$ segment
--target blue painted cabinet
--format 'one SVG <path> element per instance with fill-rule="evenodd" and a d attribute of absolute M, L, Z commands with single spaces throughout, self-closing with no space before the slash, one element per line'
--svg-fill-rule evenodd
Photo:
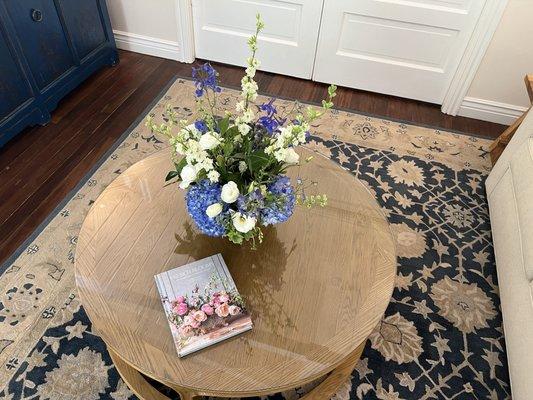
<path fill-rule="evenodd" d="M 58 101 L 98 69 L 105 65 L 114 65 L 119 61 L 106 7 L 105 0 L 0 0 L 0 147 L 28 125 L 45 124 L 50 120 L 50 112 L 56 108 Z"/>

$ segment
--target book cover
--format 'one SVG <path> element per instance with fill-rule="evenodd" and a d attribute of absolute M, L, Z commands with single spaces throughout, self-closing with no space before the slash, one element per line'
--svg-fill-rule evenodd
<path fill-rule="evenodd" d="M 174 340 L 179 358 L 239 334 L 252 329 L 252 321 L 250 316 L 221 255 L 217 254 L 156 275 L 155 280 Z"/>

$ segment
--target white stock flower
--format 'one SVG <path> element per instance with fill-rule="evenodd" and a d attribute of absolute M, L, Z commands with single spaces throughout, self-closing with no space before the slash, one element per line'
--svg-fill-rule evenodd
<path fill-rule="evenodd" d="M 249 107 L 247 110 L 243 112 L 242 117 L 240 117 L 240 121 L 244 122 L 245 123 L 249 123 L 253 121 L 254 117 L 254 113 Z"/>
<path fill-rule="evenodd" d="M 253 229 L 255 227 L 256 223 L 256 218 L 244 215 L 239 212 L 237 212 L 233 214 L 232 219 L 233 224 L 237 231 L 238 231 L 242 233 L 246 233 Z"/>
<path fill-rule="evenodd" d="M 207 207 L 206 212 L 207 215 L 211 218 L 213 218 L 218 215 L 222 212 L 222 204 L 218 203 L 214 203 Z"/>
<path fill-rule="evenodd" d="M 199 145 L 202 150 L 210 150 L 216 147 L 220 144 L 220 139 L 216 136 L 219 136 L 214 132 L 207 132 L 201 136 L 199 140 Z"/>
<path fill-rule="evenodd" d="M 293 149 L 295 148 L 288 148 L 285 153 L 284 161 L 289 164 L 297 164 L 299 161 L 299 157 L 298 153 Z"/>
<path fill-rule="evenodd" d="M 247 169 L 247 165 L 245 161 L 240 161 L 238 165 L 238 168 L 240 173 L 244 173 Z"/>
<path fill-rule="evenodd" d="M 216 170 L 211 170 L 207 175 L 207 176 L 211 183 L 215 183 L 219 181 L 220 176 L 219 172 L 215 171 Z"/>
<path fill-rule="evenodd" d="M 255 68 L 251 66 L 247 67 L 245 71 L 246 75 L 252 78 L 255 76 L 256 72 L 256 68 Z"/>
<path fill-rule="evenodd" d="M 284 162 L 287 156 L 287 149 L 285 148 L 280 148 L 274 152 L 274 155 L 277 160 L 277 161 Z"/>
<path fill-rule="evenodd" d="M 245 106 L 244 101 L 241 101 L 236 104 L 236 111 L 239 112 L 243 112 L 245 110 Z"/>
<path fill-rule="evenodd" d="M 226 203 L 232 203 L 236 201 L 240 193 L 238 188 L 235 182 L 231 181 L 230 181 L 224 185 L 223 186 L 221 192 L 221 199 Z"/>
<path fill-rule="evenodd" d="M 185 129 L 190 133 L 193 137 L 198 138 L 202 133 L 198 130 L 194 124 L 188 124 Z"/>
<path fill-rule="evenodd" d="M 251 129 L 249 125 L 244 123 L 238 125 L 238 129 L 241 134 L 244 135 L 248 134 L 248 133 Z"/>

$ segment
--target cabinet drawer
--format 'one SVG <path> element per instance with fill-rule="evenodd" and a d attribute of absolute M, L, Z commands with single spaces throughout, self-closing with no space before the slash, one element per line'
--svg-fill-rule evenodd
<path fill-rule="evenodd" d="M 53 0 L 6 0 L 5 5 L 17 33 L 20 45 L 34 77 L 37 85 L 41 90 L 51 83 L 74 65 L 73 57 L 67 42 L 62 25 Z"/>

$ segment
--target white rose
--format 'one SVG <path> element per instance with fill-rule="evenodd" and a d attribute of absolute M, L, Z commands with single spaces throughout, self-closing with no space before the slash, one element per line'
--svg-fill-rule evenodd
<path fill-rule="evenodd" d="M 244 215 L 239 212 L 236 212 L 232 217 L 233 224 L 234 226 L 237 230 L 238 231 L 242 233 L 246 233 L 253 229 L 255 227 L 256 223 L 256 218 L 247 216 Z"/>
<path fill-rule="evenodd" d="M 222 204 L 218 203 L 215 203 L 207 207 L 206 212 L 207 215 L 211 218 L 213 218 L 218 215 L 222 212 Z"/>
<path fill-rule="evenodd" d="M 199 142 L 200 148 L 203 150 L 210 150 L 216 147 L 220 144 L 220 140 L 211 133 L 213 132 L 207 132 L 200 137 Z"/>
<path fill-rule="evenodd" d="M 285 154 L 284 161 L 289 164 L 297 164 L 299 161 L 299 157 L 298 153 L 293 149 L 295 148 L 288 148 Z"/>
<path fill-rule="evenodd" d="M 231 181 L 229 181 L 229 182 L 224 185 L 223 185 L 221 193 L 221 199 L 226 203 L 232 203 L 236 201 L 240 193 L 238 188 L 235 182 Z"/>
<path fill-rule="evenodd" d="M 193 165 L 186 164 L 181 171 L 180 176 L 182 180 L 182 181 L 179 186 L 183 189 L 186 189 L 190 184 L 192 182 L 196 179 L 197 173 L 196 169 Z"/>

